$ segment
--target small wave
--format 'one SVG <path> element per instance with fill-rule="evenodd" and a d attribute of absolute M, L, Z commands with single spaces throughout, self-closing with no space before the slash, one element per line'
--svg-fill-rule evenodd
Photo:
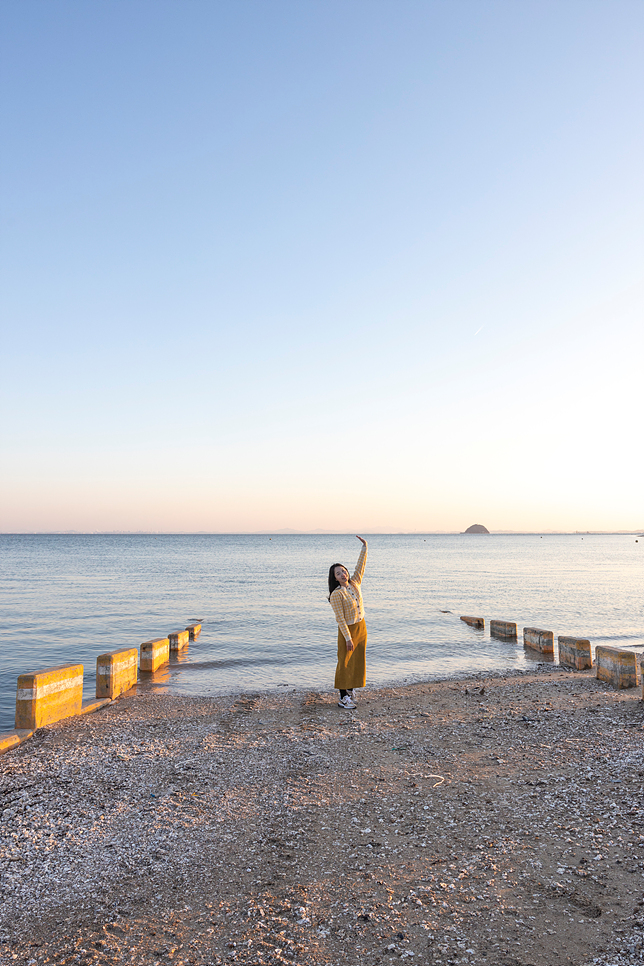
<path fill-rule="evenodd" d="M 631 642 L 633 646 L 644 646 L 644 636 L 641 634 L 623 634 L 621 635 L 598 635 L 593 637 L 593 642 L 599 641 L 604 642 L 616 641 L 623 642 Z"/>
<path fill-rule="evenodd" d="M 283 665 L 290 663 L 281 656 L 273 658 L 266 656 L 259 656 L 255 653 L 252 657 L 244 658 L 231 658 L 219 660 L 196 662 L 187 662 L 176 666 L 183 672 L 222 670 L 233 668 L 242 668 L 249 667 L 256 668 L 264 666 Z"/>

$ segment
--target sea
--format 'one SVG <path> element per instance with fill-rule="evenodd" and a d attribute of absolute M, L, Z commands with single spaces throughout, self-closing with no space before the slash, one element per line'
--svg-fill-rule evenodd
<path fill-rule="evenodd" d="M 17 675 L 59 664 L 83 663 L 86 697 L 94 696 L 96 655 L 115 649 L 131 647 L 200 620 L 203 630 L 198 639 L 136 687 L 186 695 L 205 695 L 316 690 L 332 692 L 337 646 L 337 626 L 327 598 L 328 566 L 340 561 L 353 571 L 361 545 L 352 535 L 191 535 L 18 534 L 0 536 L 0 592 L 2 599 L 0 666 L 0 731 L 13 728 Z M 509 535 L 368 535 L 369 553 L 363 587 L 368 632 L 367 687 L 530 669 L 547 659 L 522 647 L 521 630 L 525 625 L 590 639 L 592 643 L 644 650 L 644 539 L 634 535 L 551 534 Z M 517 622 L 518 642 L 497 641 L 488 631 L 490 618 Z M 474 630 L 459 619 L 462 614 L 485 617 L 485 631 Z"/>

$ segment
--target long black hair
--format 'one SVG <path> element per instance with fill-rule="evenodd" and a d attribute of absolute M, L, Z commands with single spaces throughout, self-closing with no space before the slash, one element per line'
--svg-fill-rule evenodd
<path fill-rule="evenodd" d="M 334 563 L 329 569 L 328 581 L 329 591 L 329 595 L 328 599 L 330 600 L 330 596 L 335 589 L 340 586 L 339 582 L 335 576 L 335 568 L 339 566 L 346 570 L 347 569 L 343 564 L 339 563 Z"/>

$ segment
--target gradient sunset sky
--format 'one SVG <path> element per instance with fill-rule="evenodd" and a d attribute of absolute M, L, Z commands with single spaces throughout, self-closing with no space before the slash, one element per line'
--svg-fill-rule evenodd
<path fill-rule="evenodd" d="M 237 531 L 280 529 L 461 530 L 478 521 L 492 530 L 612 530 L 644 526 L 644 308 L 643 180 L 644 4 L 639 0 L 503 0 L 297 0 L 19 1 L 0 5 L 2 413 L 0 531 L 70 530 Z"/>

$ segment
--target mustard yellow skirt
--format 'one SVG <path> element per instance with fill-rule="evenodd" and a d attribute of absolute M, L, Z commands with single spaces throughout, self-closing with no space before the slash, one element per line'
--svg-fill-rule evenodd
<path fill-rule="evenodd" d="M 337 651 L 338 657 L 335 675 L 335 689 L 348 689 L 365 687 L 366 681 L 366 655 L 367 633 L 366 622 L 363 620 L 351 625 L 348 625 L 354 647 L 352 651 L 347 650 L 345 638 L 339 629 Z"/>

